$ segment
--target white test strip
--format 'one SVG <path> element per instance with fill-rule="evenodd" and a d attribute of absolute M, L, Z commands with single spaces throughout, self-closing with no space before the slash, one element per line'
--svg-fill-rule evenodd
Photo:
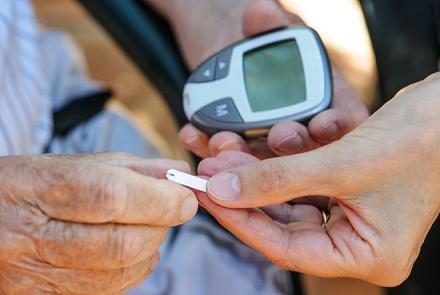
<path fill-rule="evenodd" d="M 205 192 L 207 191 L 207 186 L 208 180 L 198 177 L 185 173 L 179 171 L 174 169 L 171 169 L 166 172 L 166 176 L 168 180 L 172 181 L 190 188 Z"/>

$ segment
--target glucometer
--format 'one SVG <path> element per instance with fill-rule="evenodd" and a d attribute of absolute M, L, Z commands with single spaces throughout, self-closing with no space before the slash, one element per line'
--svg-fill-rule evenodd
<path fill-rule="evenodd" d="M 270 32 L 233 44 L 210 57 L 197 68 L 189 78 L 185 86 L 183 95 L 184 107 L 187 118 L 196 126 L 209 134 L 221 131 L 233 131 L 249 137 L 256 137 L 266 135 L 272 125 L 280 121 L 287 120 L 306 122 L 314 115 L 328 108 L 332 98 L 332 80 L 331 69 L 325 48 L 318 34 L 312 29 L 308 27 L 291 27 Z"/>

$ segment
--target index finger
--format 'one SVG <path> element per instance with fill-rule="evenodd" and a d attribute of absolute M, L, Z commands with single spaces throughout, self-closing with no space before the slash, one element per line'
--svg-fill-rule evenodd
<path fill-rule="evenodd" d="M 288 224 L 282 224 L 273 220 L 261 210 L 257 209 L 231 209 L 222 207 L 214 203 L 204 193 L 198 193 L 199 199 L 203 207 L 224 227 L 239 239 L 265 256 L 274 263 L 285 269 L 296 271 L 318 276 L 327 277 L 336 277 L 346 275 L 343 271 L 344 259 L 340 252 L 335 250 L 335 246 L 325 228 L 310 218 L 305 212 L 301 214 L 296 214 L 296 220 Z"/>
<path fill-rule="evenodd" d="M 197 211 L 198 203 L 196 198 L 191 190 L 166 180 L 157 179 L 139 174 L 129 169 L 110 165 L 58 162 L 47 178 L 58 176 L 44 186 L 38 193 L 34 204 L 49 218 L 73 222 L 86 223 L 109 223 L 132 224 L 163 226 L 172 226 L 180 224 L 192 218 Z M 41 173 L 50 173 L 45 171 Z"/>
<path fill-rule="evenodd" d="M 209 139 L 207 135 L 199 130 L 191 124 L 187 124 L 179 131 L 179 138 L 180 142 L 184 145 L 184 147 L 191 151 L 199 157 L 204 158 L 209 156 L 208 143 Z"/>

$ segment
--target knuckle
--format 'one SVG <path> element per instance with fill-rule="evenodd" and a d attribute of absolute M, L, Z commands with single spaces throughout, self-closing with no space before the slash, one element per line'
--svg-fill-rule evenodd
<path fill-rule="evenodd" d="M 130 194 L 130 188 L 124 185 L 122 185 L 111 177 L 106 178 L 108 179 L 102 178 L 102 185 L 97 185 L 94 194 L 93 203 L 91 207 L 95 208 L 99 208 L 100 214 L 103 221 L 112 221 L 122 216 L 127 207 L 128 197 Z"/>
<path fill-rule="evenodd" d="M 428 76 L 425 80 L 426 81 L 436 80 L 440 80 L 440 72 L 435 72 L 437 73 L 434 73 Z"/>
<path fill-rule="evenodd" d="M 180 218 L 182 209 L 182 207 L 185 201 L 184 200 L 188 197 L 188 193 L 184 192 L 178 192 L 177 194 L 176 192 L 177 199 L 174 201 L 161 201 L 160 210 L 159 210 L 162 223 L 167 224 L 174 224 L 180 222 Z"/>
<path fill-rule="evenodd" d="M 151 216 L 154 221 L 161 224 L 167 224 L 171 225 L 180 222 L 180 218 L 181 208 L 187 198 L 193 195 L 193 194 L 190 190 L 173 183 L 166 182 L 165 180 L 159 180 L 164 186 L 157 185 L 155 189 L 150 192 L 149 198 L 149 203 L 148 207 L 150 211 Z"/>
<path fill-rule="evenodd" d="M 136 247 L 134 240 L 127 234 L 127 231 L 122 230 L 116 226 L 114 226 L 112 236 L 111 242 L 109 244 L 110 254 L 114 261 L 119 265 L 126 265 L 132 259 L 133 253 Z"/>
<path fill-rule="evenodd" d="M 58 215 L 63 215 L 65 212 L 71 215 L 75 215 L 75 218 L 81 215 L 89 216 L 93 214 L 94 218 L 101 222 L 110 221 L 114 218 L 119 216 L 124 207 L 127 197 L 129 188 L 123 182 L 119 181 L 111 171 L 104 171 L 100 170 L 98 174 L 90 177 L 87 170 L 91 167 L 87 165 L 65 175 L 57 178 L 58 184 L 52 186 L 40 196 L 41 204 L 44 208 L 44 212 L 50 211 L 48 214 L 52 216 L 52 211 L 56 211 Z"/>
<path fill-rule="evenodd" d="M 2 262 L 9 261 L 15 258 L 21 254 L 29 251 L 29 245 L 27 239 L 23 239 L 20 235 L 13 232 L 8 229 L 0 229 L 0 237 L 2 237 L 0 240 L 0 266 Z"/>
<path fill-rule="evenodd" d="M 425 95 L 425 96 L 434 97 L 436 98 L 438 93 L 440 90 L 440 75 L 439 73 L 435 73 L 437 74 L 434 74 L 425 79 L 423 88 L 420 88 L 420 91 L 424 91 Z"/>
<path fill-rule="evenodd" d="M 168 229 L 165 227 L 161 227 L 163 228 L 157 228 L 157 230 L 155 234 L 153 240 L 152 238 L 152 243 L 149 243 L 149 244 L 153 251 L 150 253 L 152 253 L 159 250 L 158 249 L 163 242 L 164 242 L 166 238 L 168 233 Z"/>
<path fill-rule="evenodd" d="M 133 153 L 129 152 L 114 152 L 110 153 L 106 153 L 113 156 L 117 158 L 133 158 L 136 156 Z"/>
<path fill-rule="evenodd" d="M 173 208 L 174 211 L 175 209 L 181 205 L 183 201 L 190 197 L 191 197 L 195 194 L 189 189 L 177 184 L 173 183 L 166 182 L 167 186 L 163 188 L 160 193 L 164 196 L 159 196 L 162 204 L 167 208 Z M 170 201 L 163 197 L 166 196 L 172 196 L 174 201 L 176 202 L 168 202 Z"/>
<path fill-rule="evenodd" d="M 258 186 L 261 193 L 265 195 L 271 195 L 278 194 L 282 190 L 284 185 L 287 172 L 283 165 L 278 162 L 269 161 L 260 169 L 254 169 L 260 172 L 256 174 L 255 181 Z"/>
<path fill-rule="evenodd" d="M 182 187 L 179 187 L 179 193 L 178 191 L 179 199 L 183 201 L 184 201 L 190 198 L 194 197 L 194 193 L 190 190 L 186 188 Z"/>
<path fill-rule="evenodd" d="M 179 168 L 182 172 L 189 173 L 191 172 L 191 167 L 189 163 L 185 161 L 181 160 L 179 160 L 175 162 L 175 166 Z"/>
<path fill-rule="evenodd" d="M 135 281 L 142 269 L 140 269 L 139 264 L 136 264 L 136 265 L 125 267 L 118 270 L 114 273 L 114 277 L 112 281 L 119 290 L 121 286 L 126 286 L 130 284 L 130 282 L 131 282 Z"/>
<path fill-rule="evenodd" d="M 351 127 L 349 131 L 350 131 L 361 124 L 363 122 L 370 116 L 370 114 L 367 108 L 361 103 L 360 103 L 358 108 L 357 109 L 350 117 L 352 121 L 350 122 L 352 123 L 350 127 Z"/>
<path fill-rule="evenodd" d="M 127 160 L 131 160 L 137 157 L 133 154 L 129 152 L 101 152 L 99 153 L 91 154 L 92 159 L 98 162 L 119 164 L 118 165 L 125 163 Z M 84 158 L 87 160 L 87 157 Z"/>
<path fill-rule="evenodd" d="M 127 234 L 126 237 L 130 236 L 129 240 L 131 240 L 121 247 L 125 254 L 120 256 L 125 260 L 121 261 L 122 265 L 127 265 L 127 263 L 133 263 L 144 259 L 150 256 L 159 250 L 160 246 L 164 241 L 166 237 L 167 233 L 167 228 L 159 227 L 151 227 L 146 230 L 142 230 L 142 233 L 137 232 L 130 235 Z"/>

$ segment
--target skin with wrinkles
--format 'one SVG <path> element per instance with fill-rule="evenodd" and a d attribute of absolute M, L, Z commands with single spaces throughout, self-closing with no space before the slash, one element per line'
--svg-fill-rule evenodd
<path fill-rule="evenodd" d="M 163 160 L 146 160 L 126 154 L 99 154 L 63 156 L 22 156 L 0 157 L 0 234 L 0 294 L 119 294 L 141 282 L 148 276 L 159 262 L 158 248 L 165 238 L 168 227 L 180 224 L 190 219 L 196 213 L 197 201 L 193 193 L 187 189 L 163 179 L 166 170 L 172 168 L 189 171 L 187 163 Z"/>
<path fill-rule="evenodd" d="M 208 196 L 199 194 L 202 205 L 224 226 L 242 240 L 265 255 L 275 263 L 287 269 L 323 277 L 348 277 L 360 279 L 383 286 L 395 286 L 404 281 L 410 273 L 427 233 L 440 212 L 440 124 L 438 118 L 439 114 L 440 72 L 418 83 L 410 86 L 401 91 L 388 103 L 361 125 L 338 141 L 313 151 L 297 155 L 258 161 L 244 154 L 222 154 L 215 158 L 207 159 L 200 164 L 199 172 L 212 176 L 208 183 Z M 297 200 L 311 199 L 307 196 L 324 196 L 329 198 L 328 210 L 330 217 L 327 227 L 322 227 L 319 208 L 312 203 L 299 205 Z M 252 208 L 277 205 L 268 211 Z M 296 200 L 294 204 L 284 204 Z M 217 175 L 220 170 L 227 171 Z"/>
<path fill-rule="evenodd" d="M 224 48 L 225 46 L 243 38 L 241 27 L 241 20 L 246 6 L 251 0 L 229 0 L 213 1 L 185 0 L 181 1 L 169 0 L 148 0 L 168 19 L 176 34 L 175 34 L 187 64 L 189 68 L 193 69 L 212 54 Z"/>

